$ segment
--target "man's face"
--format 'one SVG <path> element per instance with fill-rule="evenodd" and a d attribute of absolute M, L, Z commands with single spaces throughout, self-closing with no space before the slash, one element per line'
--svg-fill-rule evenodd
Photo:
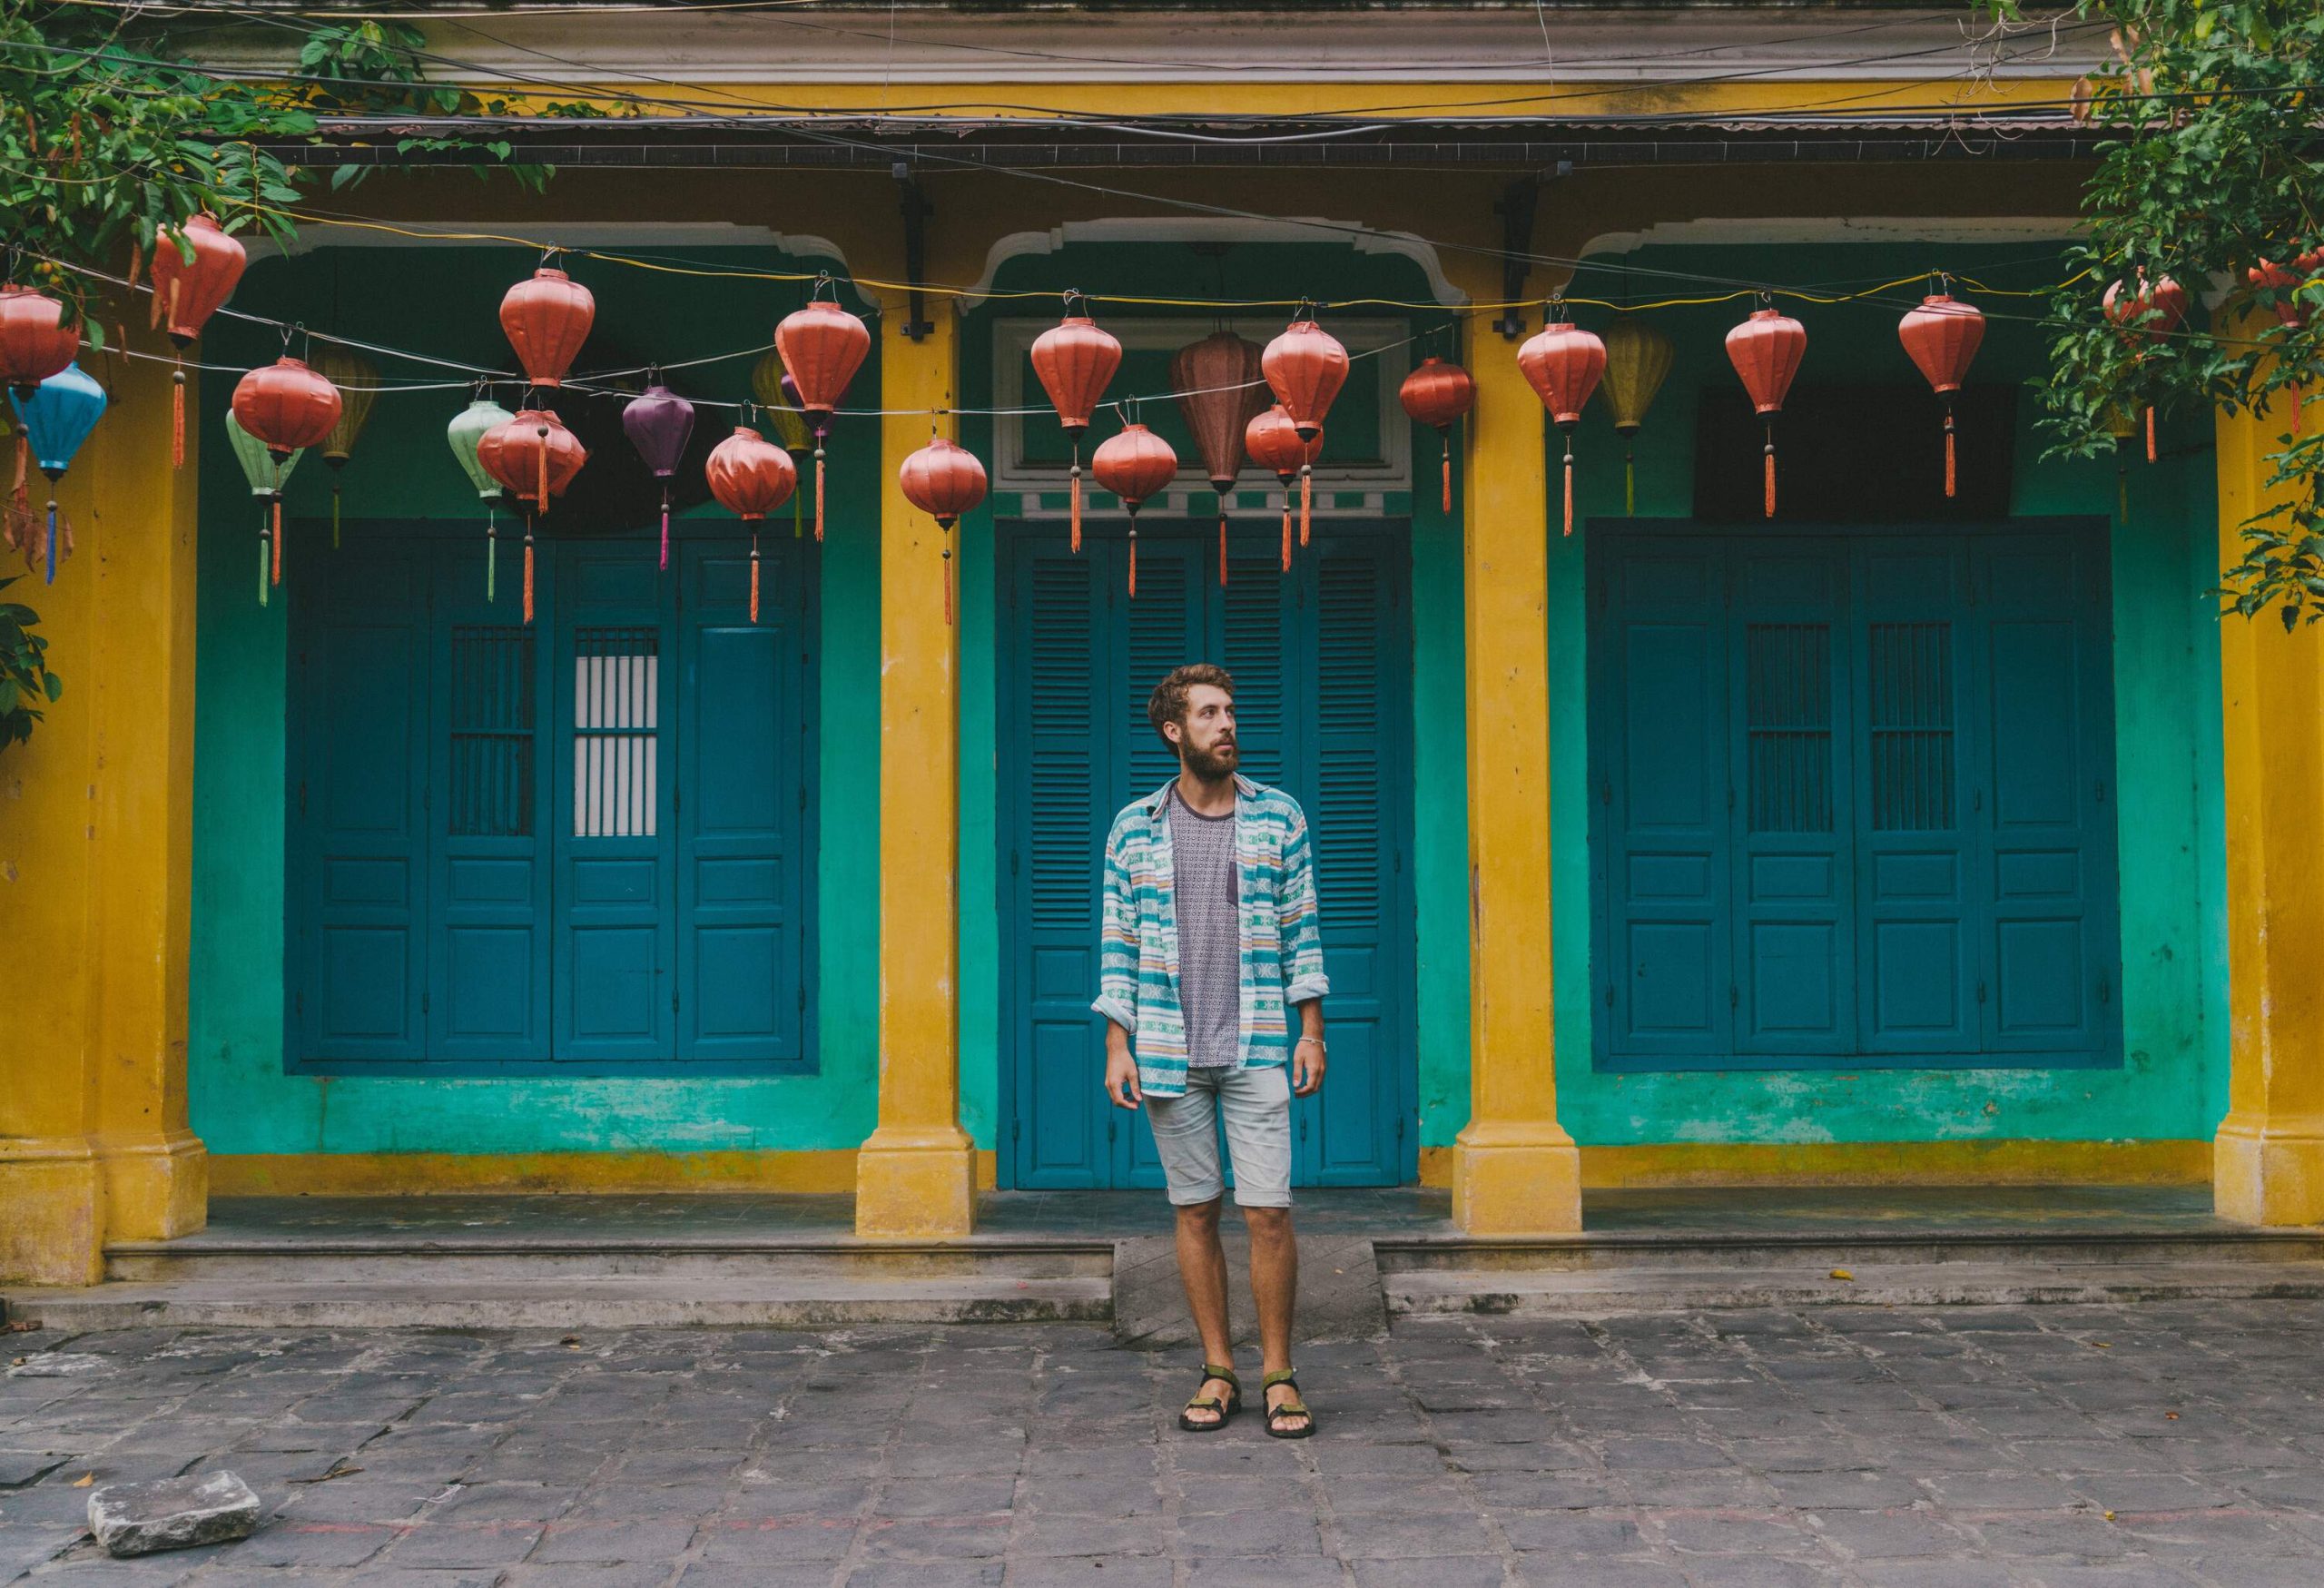
<path fill-rule="evenodd" d="M 1239 763 L 1233 696 L 1216 686 L 1196 685 L 1191 688 L 1183 719 L 1166 725 L 1166 734 L 1177 747 L 1186 768 L 1203 779 L 1216 779 L 1234 774 Z"/>

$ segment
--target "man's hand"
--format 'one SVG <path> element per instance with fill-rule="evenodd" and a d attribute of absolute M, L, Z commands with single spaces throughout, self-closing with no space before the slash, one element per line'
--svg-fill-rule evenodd
<path fill-rule="evenodd" d="M 1139 1085 L 1137 1066 L 1131 1051 L 1127 1032 L 1119 1026 L 1108 1021 L 1107 1035 L 1107 1062 L 1104 1086 L 1108 1099 L 1115 1106 L 1127 1110 L 1136 1110 L 1142 1101 L 1142 1091 Z"/>
<path fill-rule="evenodd" d="M 1292 1090 L 1296 1097 L 1312 1096 L 1323 1084 L 1327 1065 L 1320 999 L 1297 1005 L 1301 1018 L 1302 1031 L 1295 1045 L 1292 1060 Z"/>

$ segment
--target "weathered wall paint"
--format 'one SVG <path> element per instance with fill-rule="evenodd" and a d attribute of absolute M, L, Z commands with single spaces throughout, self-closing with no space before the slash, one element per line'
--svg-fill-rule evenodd
<path fill-rule="evenodd" d="M 877 430 L 842 425 L 832 445 L 831 532 L 822 556 L 817 1073 L 777 1078 L 557 1080 L 308 1077 L 283 1073 L 284 603 L 260 609 L 253 590 L 255 518 L 238 469 L 215 422 L 203 427 L 191 1033 L 193 1129 L 216 1154 L 854 1149 L 872 1127 L 877 899 L 862 881 L 877 870 Z M 244 308 L 490 368 L 510 363 L 494 313 L 502 290 L 533 268 L 534 255 L 513 249 L 338 249 L 254 264 L 236 301 Z M 803 294 L 795 284 L 674 277 L 581 262 L 572 267 L 594 290 L 608 340 L 672 362 L 725 351 L 770 328 Z M 466 392 L 382 396 L 341 481 L 348 515 L 476 519 L 476 500 L 446 449 L 442 429 Z M 290 555 L 328 556 L 328 483 L 319 460 L 307 459 L 290 486 Z M 278 351 L 274 334 L 221 319 L 203 340 L 210 362 L 254 362 Z M 675 383 L 692 395 L 736 400 L 747 394 L 748 360 L 685 371 Z M 717 267 L 788 271 L 815 268 L 772 250 L 704 249 L 687 256 Z M 223 413 L 231 382 L 207 378 L 204 412 Z M 390 366 L 391 380 L 442 378 L 411 366 Z M 877 390 L 876 359 L 859 378 L 859 390 Z"/>
<path fill-rule="evenodd" d="M 2205 427 L 2166 423 L 2163 463 L 2131 462 L 2132 521 L 2115 531 L 2114 604 L 2125 1063 L 2119 1070 L 1623 1074 L 1600 1072 L 1591 1064 L 1590 893 L 1587 848 L 1583 536 L 1552 549 L 1551 648 L 1560 1113 L 1581 1143 L 1873 1141 L 1963 1139 L 2181 1139 L 2207 1137 L 2224 1106 L 2221 1019 L 2225 995 L 2215 622 L 2208 603 L 2212 461 Z M 2040 248 L 1797 247 L 1646 249 L 1630 257 L 1635 301 L 1671 295 L 1649 272 L 1660 267 L 1738 280 L 1873 285 L 1941 263 L 2003 288 L 2030 288 L 2061 273 Z M 1705 386 L 1733 381 L 1721 338 L 1750 305 L 1740 302 L 1656 311 L 1678 346 L 1677 363 L 1638 442 L 1639 514 L 1685 519 L 1690 511 L 1695 397 Z M 1872 304 L 1787 306 L 1810 332 L 1799 382 L 1920 383 L 1896 340 L 1895 324 L 1917 283 Z M 2112 515 L 2116 480 L 2111 462 L 2043 461 L 2037 395 L 2020 399 L 2014 513 Z M 1985 296 L 1992 324 L 1974 374 L 1982 380 L 2032 378 L 2042 367 L 2032 300 Z M 1583 514 L 1621 512 L 1620 443 L 1595 404 L 1577 439 Z M 1464 1110 L 1457 1106 L 1423 1118 L 1423 1143 L 1449 1142 Z M 1597 275 L 1585 289 L 1602 296 L 1611 278 Z"/>

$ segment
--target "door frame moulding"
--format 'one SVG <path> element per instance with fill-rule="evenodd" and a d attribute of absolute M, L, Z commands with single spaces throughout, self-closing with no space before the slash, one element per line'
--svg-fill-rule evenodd
<path fill-rule="evenodd" d="M 1023 231 L 1003 235 L 990 247 L 982 272 L 957 301 L 962 313 L 982 307 L 1005 263 L 1019 257 L 1052 255 L 1074 244 L 1136 243 L 1147 244 L 1196 243 L 1339 244 L 1359 255 L 1406 258 L 1423 269 L 1433 300 L 1447 309 L 1467 305 L 1469 295 L 1446 278 L 1436 245 L 1414 234 L 1374 230 L 1359 222 L 1315 217 L 1272 219 L 1181 216 L 1177 217 L 1119 217 L 1068 222 L 1049 229 Z"/>

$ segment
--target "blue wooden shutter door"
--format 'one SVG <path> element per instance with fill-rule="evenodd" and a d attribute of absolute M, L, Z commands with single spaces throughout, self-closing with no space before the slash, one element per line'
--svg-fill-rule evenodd
<path fill-rule="evenodd" d="M 2116 846 L 2107 795 L 2113 750 L 2106 541 L 2095 528 L 2018 533 L 1697 536 L 1625 533 L 1601 541 L 1592 643 L 1593 873 L 1598 891 L 1597 970 L 1605 989 L 1600 1053 L 1633 1068 L 2108 1062 L 2119 1054 Z M 1721 1001 L 1734 1005 L 1733 1031 L 1721 1029 Z"/>
<path fill-rule="evenodd" d="M 1673 540 L 1621 547 L 1604 575 L 1605 635 L 1610 659 L 1595 718 L 1604 732 L 1598 804 L 1607 926 L 1602 1022 L 1623 1053 L 1673 1058 L 1706 1057 L 1733 1050 L 1730 893 L 1725 560 L 1709 542 Z"/>
<path fill-rule="evenodd" d="M 297 984 L 292 1021 L 302 1058 L 412 1061 L 424 1057 L 428 870 L 426 852 L 428 706 L 433 697 L 425 567 L 393 549 L 351 545 L 334 556 L 330 577 L 291 606 L 292 660 L 300 755 L 290 808 L 299 883 L 293 936 Z"/>

